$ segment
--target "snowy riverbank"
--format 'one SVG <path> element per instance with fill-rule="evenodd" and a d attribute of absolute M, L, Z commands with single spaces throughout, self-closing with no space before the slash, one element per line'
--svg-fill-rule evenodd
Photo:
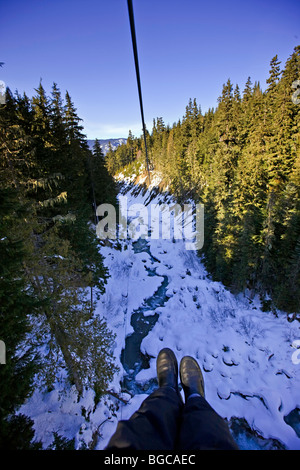
<path fill-rule="evenodd" d="M 53 431 L 69 439 L 74 438 L 76 448 L 87 446 L 100 450 L 104 448 L 116 427 L 118 419 L 126 419 L 134 412 L 155 384 L 156 372 L 155 364 L 158 352 L 164 347 L 173 348 L 179 362 L 182 356 L 189 355 L 196 357 L 203 371 L 205 383 L 206 398 L 219 414 L 232 423 L 232 431 L 242 449 L 257 448 L 277 448 L 300 449 L 299 413 L 300 405 L 300 365 L 291 359 L 294 352 L 293 342 L 300 339 L 300 323 L 296 320 L 288 322 L 285 313 L 262 312 L 258 299 L 249 299 L 245 296 L 234 296 L 220 283 L 211 280 L 195 251 L 187 251 L 183 240 L 145 240 L 144 244 L 137 250 L 132 240 L 122 240 L 122 250 L 103 245 L 102 252 L 110 274 L 105 293 L 98 302 L 97 313 L 107 319 L 108 326 L 116 333 L 115 354 L 120 370 L 111 384 L 111 391 L 119 395 L 122 401 L 109 394 L 94 408 L 93 391 L 87 390 L 79 403 L 73 388 L 63 392 L 64 380 L 57 380 L 56 388 L 51 393 L 43 393 L 37 390 L 20 411 L 34 420 L 37 439 L 42 441 L 45 448 L 53 441 Z M 144 364 L 137 363 L 135 370 L 123 367 L 121 357 L 126 337 L 135 331 L 131 323 L 131 315 L 138 310 L 145 324 L 155 316 L 155 324 L 141 341 L 141 351 L 145 359 Z M 126 194 L 129 204 L 149 202 L 149 193 L 133 191 Z M 120 381 L 125 384 L 124 378 L 132 373 L 139 387 L 129 393 L 121 393 Z M 156 295 L 155 303 L 151 301 L 164 281 L 161 298 Z M 159 200 L 159 195 L 151 203 Z"/>

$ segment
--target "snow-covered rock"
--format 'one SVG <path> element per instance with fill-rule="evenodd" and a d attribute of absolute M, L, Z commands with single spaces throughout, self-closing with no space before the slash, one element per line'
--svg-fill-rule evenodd
<path fill-rule="evenodd" d="M 111 391 L 121 394 L 120 382 L 126 374 L 120 359 L 126 336 L 134 332 L 131 322 L 131 314 L 143 306 L 145 319 L 149 319 L 158 313 L 158 319 L 148 334 L 141 341 L 141 352 L 149 358 L 148 368 L 144 368 L 137 372 L 135 379 L 139 384 L 154 383 L 156 376 L 156 358 L 161 348 L 166 347 L 172 348 L 179 362 L 184 355 L 190 355 L 196 358 L 203 371 L 206 399 L 216 411 L 230 422 L 247 423 L 247 428 L 262 442 L 266 439 L 275 440 L 288 449 L 300 449 L 300 439 L 291 425 L 287 423 L 286 416 L 300 407 L 300 364 L 295 364 L 292 359 L 294 341 L 300 339 L 300 326 L 298 320 L 288 321 L 285 312 L 278 312 L 278 316 L 261 311 L 258 299 L 249 299 L 242 295 L 234 296 L 220 283 L 210 279 L 201 260 L 195 252 L 185 250 L 184 240 L 147 240 L 147 251 L 135 252 L 131 240 L 124 240 L 122 251 L 104 245 L 102 251 L 110 276 L 105 293 L 99 301 L 97 313 L 105 317 L 110 328 L 116 333 L 115 354 L 120 370 L 111 384 Z M 58 431 L 65 436 L 76 436 L 76 443 L 90 442 L 92 433 L 99 427 L 99 437 L 96 448 L 103 449 L 116 427 L 118 419 L 126 419 L 136 410 L 147 395 L 143 393 L 136 393 L 132 398 L 121 401 L 109 396 L 93 410 L 93 394 L 88 390 L 79 403 L 75 403 L 72 392 L 59 395 L 58 391 L 48 394 L 37 391 L 20 410 L 34 419 L 37 439 L 42 439 L 46 447 L 52 431 Z M 168 279 L 162 304 L 154 307 L 144 302 L 156 294 L 163 279 Z M 142 203 L 149 198 L 149 193 L 135 191 L 134 195 L 127 193 L 128 203 Z M 241 433 L 240 447 L 251 448 L 251 436 Z M 90 410 L 88 422 L 81 411 L 81 406 Z M 160 202 L 158 194 L 152 203 Z"/>

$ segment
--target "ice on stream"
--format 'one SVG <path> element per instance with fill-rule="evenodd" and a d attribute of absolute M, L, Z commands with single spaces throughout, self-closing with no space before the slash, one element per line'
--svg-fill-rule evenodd
<path fill-rule="evenodd" d="M 258 298 L 249 299 L 246 295 L 233 296 L 221 283 L 211 280 L 196 252 L 186 250 L 184 240 L 153 240 L 149 238 L 144 246 L 146 251 L 135 250 L 132 240 L 122 240 L 121 249 L 105 246 L 101 250 L 110 274 L 105 293 L 98 303 L 97 312 L 106 318 L 109 326 L 116 334 L 114 351 L 120 370 L 111 384 L 111 390 L 120 395 L 127 404 L 111 396 L 101 401 L 94 410 L 92 391 L 87 391 L 78 404 L 71 389 L 67 395 L 59 392 L 59 383 L 53 392 L 42 394 L 38 389 L 20 410 L 34 419 L 37 438 L 43 440 L 45 447 L 49 444 L 54 430 L 69 438 L 75 436 L 78 449 L 83 442 L 88 445 L 96 429 L 99 436 L 96 449 L 104 449 L 120 418 L 125 420 L 138 408 L 147 393 L 137 393 L 133 396 L 123 391 L 120 384 L 126 373 L 121 362 L 121 352 L 125 345 L 125 337 L 134 332 L 131 322 L 131 313 L 144 306 L 143 316 L 150 317 L 158 313 L 158 319 L 148 334 L 141 341 L 141 352 L 149 358 L 148 368 L 140 370 L 135 377 L 136 382 L 143 385 L 156 378 L 156 358 L 161 348 L 170 347 L 174 351 L 179 362 L 184 355 L 191 355 L 197 359 L 203 371 L 206 397 L 208 401 L 218 413 L 229 421 L 241 448 L 264 448 L 266 442 L 273 442 L 273 447 L 293 449 L 300 449 L 299 419 L 300 399 L 300 365 L 291 359 L 295 349 L 293 342 L 300 339 L 300 323 L 296 320 L 289 322 L 285 313 L 262 312 Z M 158 306 L 145 305 L 146 301 L 156 293 L 166 277 L 167 283 L 163 298 Z M 143 203 L 150 195 L 136 194 L 127 193 L 128 204 Z"/>

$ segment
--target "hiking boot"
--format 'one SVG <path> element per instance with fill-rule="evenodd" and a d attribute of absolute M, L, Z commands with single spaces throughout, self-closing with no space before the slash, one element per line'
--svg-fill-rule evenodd
<path fill-rule="evenodd" d="M 158 355 L 156 364 L 157 372 L 158 383 L 159 387 L 169 386 L 173 388 L 179 395 L 178 382 L 178 365 L 176 357 L 172 350 L 168 348 L 163 348 Z"/>
<path fill-rule="evenodd" d="M 198 394 L 205 398 L 204 385 L 204 381 L 201 370 L 197 362 L 193 357 L 189 356 L 184 356 L 180 363 L 180 378 L 181 382 L 184 392 L 186 401 L 192 394 Z"/>

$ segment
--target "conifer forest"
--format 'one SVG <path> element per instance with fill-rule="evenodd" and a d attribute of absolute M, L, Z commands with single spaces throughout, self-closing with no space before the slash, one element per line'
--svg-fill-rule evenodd
<path fill-rule="evenodd" d="M 236 293 L 248 288 L 271 298 L 265 304 L 273 304 L 289 312 L 297 311 L 300 307 L 300 280 L 299 276 L 300 246 L 299 232 L 300 228 L 299 210 L 300 166 L 300 110 L 298 92 L 291 85 L 299 79 L 300 61 L 300 46 L 296 46 L 283 68 L 277 56 L 271 59 L 267 87 L 264 92 L 258 82 L 252 83 L 250 76 L 242 90 L 228 79 L 221 92 L 216 109 L 211 109 L 203 115 L 195 99 L 190 99 L 182 118 L 170 126 L 165 125 L 162 117 L 154 118 L 152 132 L 147 135 L 151 167 L 163 173 L 172 192 L 181 203 L 190 197 L 205 204 L 205 243 L 204 250 L 206 266 L 214 278 L 220 280 Z M 112 175 L 134 160 L 139 151 L 144 155 L 144 143 L 142 138 L 134 138 L 130 131 L 126 143 L 107 155 L 107 167 Z"/>
<path fill-rule="evenodd" d="M 19 414 L 15 417 L 13 412 L 25 399 L 32 390 L 33 378 L 36 374 L 47 388 L 51 389 L 58 369 L 62 366 L 67 369 L 68 377 L 80 396 L 84 386 L 91 386 L 99 399 L 115 369 L 113 358 L 110 353 L 113 337 L 104 320 L 94 316 L 94 308 L 97 297 L 103 293 L 108 274 L 99 251 L 99 241 L 91 225 L 95 220 L 95 206 L 107 201 L 116 202 L 116 191 L 114 181 L 106 169 L 101 148 L 96 140 L 92 153 L 88 148 L 74 105 L 67 92 L 63 102 L 58 86 L 54 83 L 50 98 L 40 84 L 32 98 L 14 95 L 7 89 L 5 105 L 0 108 L 1 184 L 0 190 L 1 230 L 0 254 L 1 259 L 0 292 L 1 313 L 0 320 L 1 335 L 5 340 L 7 363 L 0 370 L 0 385 L 1 417 L 0 440 L 2 445 L 18 447 L 18 439 L 22 439 L 19 447 L 29 446 L 33 435 L 30 420 Z M 33 340 L 24 348 L 20 348 L 30 330 Z M 43 355 L 37 354 L 40 344 L 48 344 Z"/>
<path fill-rule="evenodd" d="M 63 97 L 57 83 L 47 92 L 40 81 L 32 97 L 6 89 L 5 104 L 0 104 L 0 331 L 6 347 L 6 366 L 0 366 L 0 447 L 27 449 L 42 448 L 34 439 L 33 420 L 17 411 L 38 385 L 51 392 L 58 374 L 64 373 L 68 382 L 75 388 L 79 400 L 87 388 L 95 392 L 95 406 L 102 399 L 119 367 L 114 354 L 115 335 L 104 317 L 95 314 L 95 306 L 105 292 L 110 273 L 104 262 L 96 232 L 95 210 L 102 202 L 118 206 L 118 183 L 115 178 L 118 173 L 144 168 L 145 146 L 143 136 L 136 136 L 130 131 L 126 142 L 104 156 L 97 138 L 91 151 L 88 146 L 76 108 L 68 91 Z M 283 311 L 290 318 L 299 319 L 300 303 L 300 93 L 294 83 L 300 79 L 300 46 L 296 46 L 284 65 L 277 55 L 271 59 L 266 87 L 248 77 L 246 84 L 235 84 L 225 78 L 217 106 L 204 113 L 196 99 L 190 99 L 177 122 L 166 125 L 163 117 L 154 117 L 152 129 L 147 131 L 147 142 L 151 174 L 162 173 L 164 185 L 180 205 L 190 200 L 205 204 L 205 233 L 203 249 L 198 253 L 212 279 L 222 283 L 234 296 L 244 292 L 259 296 L 264 313 Z"/>

